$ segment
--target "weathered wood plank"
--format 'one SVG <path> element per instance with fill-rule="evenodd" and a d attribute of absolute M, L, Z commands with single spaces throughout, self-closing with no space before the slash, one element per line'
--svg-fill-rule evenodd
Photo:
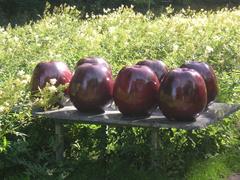
<path fill-rule="evenodd" d="M 197 116 L 195 121 L 191 122 L 178 122 L 169 120 L 164 116 L 162 114 L 159 110 L 154 111 L 151 116 L 147 117 L 125 117 L 117 110 L 110 107 L 105 110 L 105 113 L 99 114 L 90 114 L 82 113 L 76 110 L 75 106 L 67 106 L 61 109 L 52 111 L 40 112 L 35 113 L 35 115 L 39 115 L 43 116 L 47 118 L 54 119 L 56 122 L 65 124 L 72 123 L 94 124 L 114 126 L 121 126 L 138 127 L 161 128 L 174 128 L 190 130 L 203 128 L 220 120 L 239 110 L 240 108 L 240 104 L 233 104 L 233 105 L 222 103 L 212 103 L 205 111 L 201 113 Z"/>

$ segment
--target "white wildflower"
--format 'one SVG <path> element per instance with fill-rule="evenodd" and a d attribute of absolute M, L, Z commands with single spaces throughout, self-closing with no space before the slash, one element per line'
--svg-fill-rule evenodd
<path fill-rule="evenodd" d="M 27 75 L 23 75 L 23 79 L 27 81 L 30 81 L 31 77 L 30 75 L 26 74 Z"/>
<path fill-rule="evenodd" d="M 206 46 L 205 53 L 208 54 L 214 51 L 214 49 L 210 46 Z"/>
<path fill-rule="evenodd" d="M 180 47 L 176 44 L 173 44 L 173 51 L 177 51 L 179 48 Z"/>
<path fill-rule="evenodd" d="M 221 36 L 217 35 L 212 38 L 216 41 L 220 41 L 221 40 Z"/>
<path fill-rule="evenodd" d="M 48 36 L 47 35 L 44 39 L 44 40 L 49 41 L 51 38 Z"/>
<path fill-rule="evenodd" d="M 50 59 L 54 59 L 55 57 L 55 53 L 53 53 L 50 49 L 49 51 L 49 55 Z"/>
<path fill-rule="evenodd" d="M 0 113 L 4 112 L 4 108 L 5 109 L 3 106 L 0 106 Z"/>
<path fill-rule="evenodd" d="M 101 26 L 97 26 L 97 30 L 100 31 L 102 30 L 102 27 Z"/>
<path fill-rule="evenodd" d="M 29 82 L 25 79 L 20 82 L 23 84 L 27 84 Z"/>
<path fill-rule="evenodd" d="M 49 86 L 48 89 L 51 93 L 57 92 L 57 88 L 54 86 Z"/>
<path fill-rule="evenodd" d="M 21 70 L 20 71 L 19 70 L 17 74 L 18 76 L 22 76 L 26 73 L 22 70 Z"/>
<path fill-rule="evenodd" d="M 10 104 L 8 102 L 5 102 L 4 104 L 7 108 Z"/>
<path fill-rule="evenodd" d="M 117 41 L 118 39 L 118 38 L 115 34 L 112 38 L 113 41 Z"/>
<path fill-rule="evenodd" d="M 19 40 L 20 39 L 16 36 L 13 37 L 15 38 L 13 38 L 15 42 L 18 42 Z"/>
<path fill-rule="evenodd" d="M 108 8 L 107 9 L 103 9 L 103 12 L 106 14 L 112 10 Z"/>
<path fill-rule="evenodd" d="M 55 57 L 57 58 L 61 58 L 63 56 L 60 54 L 56 54 Z"/>
<path fill-rule="evenodd" d="M 18 77 L 15 81 L 15 83 L 19 85 L 20 83 L 21 85 L 21 79 L 19 78 Z"/>
<path fill-rule="evenodd" d="M 53 78 L 54 79 L 50 79 L 49 81 L 51 85 L 55 85 L 57 81 L 57 79 Z"/>
<path fill-rule="evenodd" d="M 109 26 L 108 30 L 111 35 L 114 31 L 115 31 L 116 27 L 112 27 L 114 26 L 110 27 Z"/>

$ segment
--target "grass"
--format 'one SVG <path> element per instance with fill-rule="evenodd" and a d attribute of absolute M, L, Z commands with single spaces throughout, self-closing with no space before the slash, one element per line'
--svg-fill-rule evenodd
<path fill-rule="evenodd" d="M 166 129 L 160 130 L 162 142 L 159 154 L 159 164 L 158 173 L 154 174 L 149 167 L 150 153 L 149 148 L 150 134 L 148 130 L 140 128 L 109 128 L 107 142 L 104 142 L 104 131 L 100 126 L 90 126 L 84 125 L 66 126 L 66 161 L 62 164 L 55 164 L 53 148 L 54 129 L 53 125 L 45 119 L 34 118 L 31 114 L 33 102 L 28 89 L 32 71 L 38 62 L 42 61 L 59 60 L 66 62 L 72 70 L 79 59 L 86 56 L 100 56 L 106 59 L 112 66 L 114 77 L 122 67 L 133 64 L 145 58 L 162 59 L 171 68 L 179 67 L 183 63 L 189 59 L 200 60 L 211 64 L 215 70 L 218 80 L 220 90 L 218 100 L 230 103 L 239 103 L 240 81 L 240 42 L 240 8 L 230 10 L 224 9 L 214 12 L 201 11 L 197 13 L 188 9 L 175 14 L 173 9 L 167 8 L 165 13 L 160 16 L 156 17 L 150 13 L 146 15 L 134 12 L 131 8 L 121 7 L 115 10 L 106 10 L 105 15 L 87 17 L 86 21 L 79 18 L 81 12 L 71 7 L 62 7 L 55 10 L 53 14 L 49 14 L 47 9 L 40 21 L 15 28 L 0 28 L 0 160 L 0 176 L 15 178 L 24 176 L 30 179 L 59 177 L 63 179 L 78 174 L 79 168 L 85 164 L 84 170 L 86 177 L 95 175 L 89 173 L 93 163 L 99 173 L 113 178 L 117 177 L 146 179 L 152 176 L 179 179 L 189 173 L 200 174 L 204 168 L 200 168 L 199 172 L 195 173 L 194 169 L 188 169 L 200 159 L 210 159 L 205 162 L 209 166 L 208 173 L 215 173 L 217 178 L 219 172 L 210 167 L 219 167 L 225 175 L 236 169 L 224 166 L 225 160 L 217 157 L 217 164 L 211 163 L 211 157 L 219 153 L 223 153 L 230 148 L 237 145 L 239 136 L 237 126 L 240 116 L 239 112 L 223 121 L 223 122 L 199 131 L 187 131 L 172 129 Z M 106 163 L 109 170 L 99 170 L 103 157 L 107 159 Z M 108 144 L 106 151 L 102 149 L 104 143 Z"/>
<path fill-rule="evenodd" d="M 226 179 L 235 172 L 236 173 L 240 172 L 240 162 L 239 164 L 240 158 L 240 153 L 239 146 L 238 148 L 234 148 L 224 153 L 216 155 L 216 156 L 210 158 L 199 162 L 193 165 L 186 176 L 186 179 L 191 180 L 203 180 L 201 179 L 207 180 L 211 180 Z"/>

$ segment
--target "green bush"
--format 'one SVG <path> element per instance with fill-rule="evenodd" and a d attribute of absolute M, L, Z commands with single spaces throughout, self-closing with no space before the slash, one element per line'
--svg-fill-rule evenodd
<path fill-rule="evenodd" d="M 33 102 L 28 89 L 31 73 L 36 64 L 41 61 L 52 60 L 60 60 L 66 62 L 72 70 L 77 60 L 86 56 L 100 56 L 108 60 L 111 65 L 115 76 L 123 66 L 133 64 L 145 58 L 162 59 L 171 68 L 177 67 L 187 60 L 192 59 L 207 62 L 213 66 L 217 75 L 220 89 L 218 100 L 230 103 L 236 103 L 240 101 L 240 73 L 239 69 L 240 65 L 239 41 L 240 37 L 240 9 L 227 10 L 223 9 L 216 12 L 209 12 L 201 11 L 197 13 L 190 10 L 183 10 L 179 13 L 174 14 L 172 8 L 167 8 L 166 12 L 159 17 L 155 17 L 151 13 L 144 15 L 135 12 L 130 8 L 121 7 L 115 10 L 104 10 L 105 14 L 97 16 L 92 15 L 84 20 L 80 18 L 81 12 L 71 7 L 63 6 L 49 11 L 49 6 L 42 19 L 37 22 L 20 27 L 12 28 L 0 28 L 0 143 L 0 177 L 22 179 L 82 177 L 82 179 L 90 177 L 96 178 L 99 174 L 100 179 L 113 178 L 132 179 L 136 177 L 143 179 L 158 177 L 180 179 L 191 165 L 198 159 L 203 159 L 221 152 L 238 143 L 239 135 L 236 126 L 240 117 L 239 113 L 217 124 L 203 130 L 189 131 L 170 129 L 160 130 L 161 147 L 158 155 L 159 161 L 157 173 L 152 173 L 150 165 L 150 131 L 142 128 L 108 128 L 105 135 L 105 128 L 93 125 L 77 125 L 65 127 L 66 151 L 65 150 L 66 160 L 61 164 L 55 164 L 53 151 L 54 141 L 54 132 L 53 123 L 46 119 L 36 118 L 31 115 Z M 96 173 L 92 175 L 92 166 L 96 168 Z"/>

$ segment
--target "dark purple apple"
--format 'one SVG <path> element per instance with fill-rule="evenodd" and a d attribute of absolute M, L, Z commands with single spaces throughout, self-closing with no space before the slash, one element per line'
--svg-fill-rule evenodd
<path fill-rule="evenodd" d="M 127 67 L 123 68 L 118 74 L 115 83 L 113 93 L 113 97 L 114 101 L 120 112 L 124 115 L 130 116 L 135 115 L 133 116 L 149 115 L 154 108 L 156 107 L 157 103 L 157 97 L 160 84 L 158 79 L 156 75 L 150 68 L 146 66 L 134 65 L 135 66 Z"/>
<path fill-rule="evenodd" d="M 191 69 L 185 68 L 178 68 L 169 72 L 165 77 L 161 83 L 161 86 L 159 92 L 159 107 L 163 114 L 169 119 L 181 121 L 187 121 L 194 120 L 194 118 L 198 113 L 203 111 L 207 104 L 207 93 L 206 86 L 204 80 L 200 74 L 196 71 Z"/>
<path fill-rule="evenodd" d="M 33 72 L 30 85 L 31 91 L 33 93 L 38 92 L 39 88 L 41 89 L 45 87 L 47 82 L 51 83 L 50 82 L 50 79 L 56 79 L 56 83 L 55 85 L 57 86 L 61 84 L 63 85 L 64 84 L 69 83 L 72 77 L 72 73 L 64 62 L 56 61 L 51 61 L 49 62 L 42 62 L 38 63 Z"/>
<path fill-rule="evenodd" d="M 213 68 L 206 63 L 202 62 L 197 62 L 191 61 L 193 62 L 188 62 L 182 65 L 181 68 L 188 68 L 196 70 L 199 74 L 200 73 L 204 80 L 206 84 L 207 91 L 208 103 L 214 100 L 216 97 L 218 93 L 218 89 L 216 77 L 214 72 Z"/>
<path fill-rule="evenodd" d="M 167 73 L 168 71 L 168 69 L 166 65 L 163 61 L 159 60 L 151 60 L 147 59 L 142 61 L 141 61 L 136 64 L 139 65 L 143 65 L 147 66 L 155 72 L 160 82 Z"/>
<path fill-rule="evenodd" d="M 110 70 L 106 67 L 99 64 L 92 64 L 86 63 L 79 66 L 78 66 L 70 83 L 69 88 L 69 93 L 70 99 L 75 107 L 80 111 L 83 112 L 102 112 L 105 105 L 106 105 L 110 102 L 112 98 L 113 88 L 113 84 L 114 82 Z"/>
<path fill-rule="evenodd" d="M 80 59 L 76 64 L 76 68 L 80 65 L 87 63 L 94 64 L 99 64 L 103 65 L 108 68 L 111 69 L 111 68 L 107 62 L 103 58 L 99 57 L 87 57 Z"/>

